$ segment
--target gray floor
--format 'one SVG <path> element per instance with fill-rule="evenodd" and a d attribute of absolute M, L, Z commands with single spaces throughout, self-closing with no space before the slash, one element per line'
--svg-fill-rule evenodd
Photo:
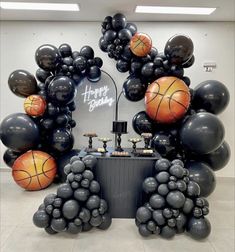
<path fill-rule="evenodd" d="M 209 199 L 210 203 L 210 212 L 209 216 L 212 226 L 212 232 L 209 238 L 202 242 L 195 241 L 186 235 L 179 235 L 171 240 L 165 240 L 158 237 L 153 237 L 145 239 L 139 235 L 133 219 L 114 219 L 112 225 L 109 230 L 105 231 L 95 230 L 95 229 L 88 233 L 83 233 L 75 236 L 64 234 L 60 234 L 53 236 L 47 235 L 44 231 L 33 226 L 32 221 L 32 215 L 47 194 L 55 191 L 55 185 L 45 190 L 37 192 L 27 192 L 20 189 L 13 181 L 11 177 L 11 172 L 0 172 L 1 200 L 1 231 L 0 240 L 2 252 L 38 252 L 36 251 L 45 252 L 68 252 L 73 251 L 84 252 L 120 252 L 124 251 L 133 252 L 144 252 L 157 251 L 162 252 L 175 251 L 206 252 L 217 251 L 234 252 L 234 180 L 230 179 L 218 179 L 216 190 Z"/>

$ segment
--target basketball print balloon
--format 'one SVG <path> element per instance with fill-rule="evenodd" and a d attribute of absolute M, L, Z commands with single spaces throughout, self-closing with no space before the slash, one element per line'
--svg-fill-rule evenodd
<path fill-rule="evenodd" d="M 42 116 L 44 113 L 46 109 L 46 102 L 41 96 L 37 95 L 31 95 L 27 97 L 24 102 L 24 109 L 27 114 L 31 116 Z"/>
<path fill-rule="evenodd" d="M 12 175 L 16 183 L 20 186 L 26 190 L 32 191 L 39 190 L 43 189 L 49 186 L 53 181 L 55 177 L 57 170 L 56 163 L 53 157 L 46 153 L 41 151 L 33 151 L 31 150 L 18 157 L 14 163 L 12 169 Z"/>
<path fill-rule="evenodd" d="M 152 41 L 150 37 L 146 34 L 142 33 L 136 33 L 132 38 L 130 42 L 130 48 L 133 54 L 140 57 L 146 56 L 151 50 L 152 46 Z"/>
<path fill-rule="evenodd" d="M 175 77 L 168 76 L 170 77 L 163 77 L 158 79 L 151 84 L 149 86 L 146 92 L 145 96 L 145 100 L 146 112 L 150 118 L 154 120 L 159 123 L 169 124 L 174 122 L 178 120 L 184 116 L 187 111 L 190 104 L 190 94 L 188 86 L 182 80 Z"/>

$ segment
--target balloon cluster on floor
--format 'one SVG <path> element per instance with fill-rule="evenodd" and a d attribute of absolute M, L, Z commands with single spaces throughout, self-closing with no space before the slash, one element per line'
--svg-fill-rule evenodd
<path fill-rule="evenodd" d="M 199 196 L 200 194 L 200 188 L 197 183 L 190 179 L 189 172 L 184 166 L 184 164 L 180 159 L 175 159 L 171 162 L 167 159 L 162 158 L 155 162 L 155 172 L 153 177 L 149 177 L 144 180 L 142 187 L 146 197 L 146 202 L 136 211 L 136 224 L 138 227 L 139 232 L 142 236 L 146 237 L 152 234 L 159 235 L 164 238 L 169 239 L 173 237 L 176 234 L 182 233 L 186 230 L 193 239 L 204 239 L 211 233 L 211 224 L 205 216 L 209 213 L 209 202 L 204 198 Z"/>
<path fill-rule="evenodd" d="M 73 234 L 77 234 L 83 231 L 88 231 L 95 227 L 104 230 L 108 229 L 112 221 L 110 216 L 108 213 L 108 206 L 106 201 L 100 198 L 100 184 L 96 181 L 92 171 L 97 162 L 96 158 L 91 155 L 87 155 L 80 160 L 79 156 L 74 156 L 70 159 L 70 163 L 65 166 L 64 169 L 67 176 L 67 182 L 58 186 L 56 194 L 50 194 L 45 197 L 43 202 L 33 216 L 33 221 L 36 226 L 40 228 L 44 228 L 47 233 L 51 234 L 55 234 L 59 232 L 67 232 Z"/>
<path fill-rule="evenodd" d="M 61 44 L 58 49 L 54 45 L 44 44 L 37 49 L 35 53 L 35 60 L 39 68 L 36 72 L 37 81 L 34 76 L 27 71 L 23 70 L 16 70 L 10 74 L 8 81 L 9 87 L 15 95 L 25 98 L 24 107 L 25 113 L 15 113 L 8 116 L 2 120 L 0 127 L 0 134 L 2 143 L 8 148 L 4 154 L 4 159 L 7 165 L 13 168 L 13 176 L 17 183 L 19 177 L 14 175 L 21 173 L 21 177 L 25 183 L 19 183 L 22 187 L 28 190 L 38 190 L 46 187 L 48 184 L 39 182 L 32 187 L 27 183 L 30 177 L 38 174 L 43 167 L 39 160 L 37 166 L 39 169 L 34 172 L 30 170 L 27 175 L 27 171 L 14 171 L 18 165 L 13 165 L 19 157 L 22 163 L 34 160 L 34 155 L 24 155 L 27 151 L 35 150 L 44 152 L 44 156 L 48 155 L 57 159 L 73 148 L 74 140 L 72 133 L 72 128 L 76 127 L 76 122 L 72 118 L 72 112 L 77 108 L 74 100 L 76 95 L 76 86 L 80 83 L 83 78 L 87 77 L 90 81 L 95 82 L 99 80 L 101 76 L 101 68 L 103 63 L 100 57 L 94 57 L 94 50 L 89 46 L 83 46 L 80 51 L 72 51 L 70 45 L 66 44 Z"/>
<path fill-rule="evenodd" d="M 191 67 L 195 60 L 194 53 L 194 46 L 192 41 L 188 36 L 182 35 L 175 35 L 168 40 L 165 45 L 164 52 L 159 52 L 156 48 L 152 46 L 152 41 L 149 35 L 137 31 L 136 24 L 126 22 L 126 17 L 122 14 L 118 13 L 112 17 L 107 15 L 102 24 L 102 31 L 103 35 L 99 42 L 100 49 L 108 54 L 109 58 L 114 58 L 117 62 L 116 68 L 121 72 L 125 72 L 129 71 L 130 75 L 123 85 L 123 94 L 130 101 L 135 102 L 145 98 L 145 110 L 134 115 L 132 122 L 133 128 L 138 135 L 147 132 L 154 134 L 150 145 L 162 155 L 160 156 L 171 159 L 178 158 L 186 162 L 186 166 L 190 173 L 190 178 L 198 183 L 201 188 L 201 196 L 207 196 L 212 193 L 215 187 L 215 178 L 214 171 L 220 170 L 228 163 L 230 156 L 230 149 L 224 138 L 225 133 L 223 123 L 215 116 L 224 110 L 228 105 L 230 96 L 228 90 L 224 84 L 218 81 L 212 80 L 205 81 L 196 86 L 194 89 L 190 88 L 190 81 L 189 77 L 184 76 L 184 69 Z"/>

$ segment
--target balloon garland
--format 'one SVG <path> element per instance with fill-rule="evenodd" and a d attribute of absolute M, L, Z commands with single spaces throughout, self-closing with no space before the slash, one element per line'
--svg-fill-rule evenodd
<path fill-rule="evenodd" d="M 66 44 L 61 44 L 58 49 L 52 45 L 46 44 L 39 47 L 35 53 L 35 60 L 39 68 L 36 72 L 37 81 L 34 76 L 27 71 L 23 70 L 17 70 L 11 73 L 8 80 L 10 90 L 17 96 L 26 98 L 24 102 L 24 107 L 25 113 L 17 113 L 9 115 L 1 122 L 0 129 L 2 142 L 8 148 L 4 154 L 4 160 L 8 166 L 13 168 L 12 173 L 15 180 L 18 184 L 27 190 L 39 190 L 45 188 L 42 184 L 48 185 L 48 183 L 43 183 L 47 178 L 48 174 L 44 174 L 43 182 L 39 180 L 35 184 L 30 180 L 38 175 L 45 167 L 36 156 L 35 150 L 40 151 L 43 158 L 58 159 L 73 148 L 74 140 L 72 133 L 72 128 L 76 127 L 76 122 L 72 118 L 72 112 L 76 109 L 76 105 L 74 101 L 76 94 L 76 86 L 86 77 L 93 82 L 97 82 L 101 76 L 102 59 L 98 57 L 94 57 L 94 50 L 89 46 L 83 46 L 80 51 L 72 51 L 70 45 Z M 35 164 L 36 169 L 30 168 L 29 171 L 19 171 L 20 164 L 26 162 Z M 50 178 L 48 182 L 52 183 L 55 174 L 50 174 Z M 29 150 L 31 151 L 29 155 L 24 154 Z M 26 183 L 20 183 L 17 181 L 23 181 Z M 15 162 L 20 158 L 20 162 Z"/>
<path fill-rule="evenodd" d="M 76 155 L 70 159 L 70 163 L 65 166 L 64 169 L 67 176 L 67 182 L 58 186 L 56 194 L 50 194 L 45 197 L 43 202 L 33 216 L 33 221 L 36 226 L 40 228 L 44 228 L 48 234 L 55 234 L 59 232 L 67 232 L 73 234 L 77 234 L 83 231 L 88 231 L 94 227 L 96 227 L 102 230 L 108 229 L 112 221 L 110 216 L 108 213 L 108 206 L 106 201 L 98 196 L 100 193 L 100 184 L 96 181 L 92 170 L 95 166 L 97 162 L 96 158 L 92 155 L 88 155 L 82 158 L 82 160 Z"/>

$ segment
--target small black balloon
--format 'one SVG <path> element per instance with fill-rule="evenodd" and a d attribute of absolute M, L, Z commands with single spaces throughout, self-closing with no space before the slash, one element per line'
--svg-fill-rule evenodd
<path fill-rule="evenodd" d="M 149 62 L 145 64 L 144 64 L 141 70 L 141 74 L 145 77 L 151 77 L 153 75 L 154 71 L 154 63 L 150 62 Z"/>
<path fill-rule="evenodd" d="M 88 59 L 93 59 L 94 57 L 94 51 L 91 47 L 86 45 L 87 46 L 83 46 L 80 51 L 80 55 Z"/>
<path fill-rule="evenodd" d="M 123 91 L 124 95 L 129 101 L 133 101 L 134 102 L 139 101 L 144 98 L 147 87 L 147 84 L 142 82 L 142 80 L 141 79 L 134 76 L 129 76 L 126 80 L 123 85 Z"/>
<path fill-rule="evenodd" d="M 15 160 L 22 154 L 19 152 L 17 152 L 11 149 L 7 149 L 4 153 L 3 158 L 4 162 L 6 163 L 8 167 L 12 168 L 13 165 Z"/>
<path fill-rule="evenodd" d="M 137 31 L 137 26 L 133 23 L 127 23 L 125 27 L 126 29 L 130 30 L 130 31 L 132 34 L 133 36 Z"/>
<path fill-rule="evenodd" d="M 49 226 L 50 219 L 48 214 L 44 211 L 46 210 L 38 210 L 38 211 L 34 213 L 33 217 L 33 221 L 34 225 L 35 225 L 40 228 L 45 228 Z"/>
<path fill-rule="evenodd" d="M 151 214 L 150 210 L 146 207 L 142 207 L 138 208 L 138 209 L 136 213 L 136 219 L 141 223 L 146 223 L 149 219 L 150 221 L 151 215 Z"/>
<path fill-rule="evenodd" d="M 62 43 L 59 47 L 59 50 L 60 54 L 63 58 L 66 57 L 72 56 L 72 49 L 70 45 L 65 43 L 63 45 Z"/>
<path fill-rule="evenodd" d="M 48 71 L 46 71 L 40 68 L 38 70 L 37 68 L 36 74 L 36 78 L 41 82 L 45 82 L 45 80 L 52 74 Z"/>
<path fill-rule="evenodd" d="M 140 135 L 143 133 L 153 133 L 154 128 L 154 124 L 153 122 L 146 113 L 145 111 L 140 111 L 142 112 L 139 112 L 133 117 L 132 122 L 132 126 L 136 133 Z"/>
<path fill-rule="evenodd" d="M 107 48 L 109 44 L 107 40 L 105 39 L 103 38 L 105 37 L 101 37 L 99 41 L 99 47 L 102 51 L 107 52 Z"/>
<path fill-rule="evenodd" d="M 117 33 L 116 32 L 112 30 L 109 30 L 105 32 L 104 36 L 104 40 L 109 43 L 113 42 L 117 35 Z M 104 42 L 102 41 L 100 41 L 100 47 L 103 43 L 104 46 Z"/>
<path fill-rule="evenodd" d="M 131 31 L 130 31 L 127 29 L 121 29 L 118 33 L 118 37 L 121 41 L 125 43 L 129 42 L 132 37 L 132 35 Z"/>
<path fill-rule="evenodd" d="M 51 136 L 50 137 L 50 146 L 56 151 L 61 152 L 65 152 L 71 150 L 73 147 L 74 142 L 74 138 L 72 134 L 69 130 L 67 130 L 64 128 L 58 128 L 53 131 Z"/>
<path fill-rule="evenodd" d="M 119 72 L 123 72 L 123 73 L 128 71 L 130 67 L 129 63 L 125 61 L 120 59 L 120 60 L 117 61 L 116 66 L 116 67 Z"/>
<path fill-rule="evenodd" d="M 57 196 L 63 199 L 67 199 L 71 197 L 73 195 L 73 191 L 71 187 L 68 183 L 64 183 L 60 185 L 57 189 Z"/>
<path fill-rule="evenodd" d="M 102 222 L 98 227 L 99 229 L 104 230 L 105 230 L 109 228 L 112 222 L 112 220 L 109 214 L 105 213 L 106 214 L 102 215 Z"/>

